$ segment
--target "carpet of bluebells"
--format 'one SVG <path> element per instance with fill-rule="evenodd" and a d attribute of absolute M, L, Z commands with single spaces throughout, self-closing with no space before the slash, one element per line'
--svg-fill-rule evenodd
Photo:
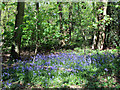
<path fill-rule="evenodd" d="M 54 88 L 70 87 L 74 86 L 74 88 L 87 88 L 106 87 L 119 88 L 119 83 L 117 78 L 116 80 L 116 75 L 119 79 L 119 75 L 118 73 L 120 69 L 119 66 L 120 65 L 119 61 L 120 59 L 115 55 L 111 53 L 100 53 L 102 54 L 95 53 L 97 54 L 84 55 L 76 54 L 72 52 L 68 53 L 63 53 L 44 55 L 37 54 L 35 60 L 34 64 L 33 62 L 33 58 L 32 56 L 30 60 L 23 61 L 21 60 L 17 60 L 17 62 L 15 64 L 9 63 L 8 64 L 5 68 L 4 66 L 2 72 L 2 83 L 3 81 L 2 87 L 5 88 L 19 88 L 24 87 L 22 88 L 29 87 L 35 87 Z"/>

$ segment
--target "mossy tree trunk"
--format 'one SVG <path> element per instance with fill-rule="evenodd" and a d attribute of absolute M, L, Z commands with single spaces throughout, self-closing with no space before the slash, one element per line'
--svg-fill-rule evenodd
<path fill-rule="evenodd" d="M 111 22 L 104 28 L 106 28 L 105 31 L 106 35 L 105 36 L 104 48 L 105 50 L 108 46 L 109 48 L 109 39 L 111 28 Z M 111 8 L 112 2 L 108 2 L 107 7 L 107 12 L 106 10 L 107 14 L 107 16 L 108 14 L 110 18 L 112 13 L 111 10 L 112 6 Z"/>
<path fill-rule="evenodd" d="M 105 0 L 100 0 L 102 1 L 97 3 L 98 9 L 100 13 L 97 13 L 97 15 L 96 22 L 100 22 L 99 23 L 97 27 L 97 31 L 95 31 L 93 41 L 92 49 L 96 49 L 103 50 L 104 48 L 105 40 L 106 36 L 105 38 L 106 34 L 105 32 L 106 30 L 105 24 L 104 21 L 105 23 L 104 18 L 106 16 L 107 6 L 107 1 Z M 94 4 L 93 5 L 94 7 Z M 101 11 L 103 12 L 100 12 Z M 95 15 L 96 17 L 96 14 Z"/>
<path fill-rule="evenodd" d="M 107 1 L 105 0 L 101 0 L 103 5 L 98 9 L 102 9 L 103 11 L 103 13 L 99 14 L 98 19 L 99 22 L 100 20 L 99 28 L 98 26 L 99 30 L 98 36 L 99 34 L 98 42 L 98 46 L 97 46 L 99 50 L 103 50 L 104 49 L 105 37 L 106 35 L 105 28 L 106 30 L 105 26 L 106 26 L 104 22 L 105 22 L 104 16 L 105 17 L 106 16 L 107 6 Z"/>

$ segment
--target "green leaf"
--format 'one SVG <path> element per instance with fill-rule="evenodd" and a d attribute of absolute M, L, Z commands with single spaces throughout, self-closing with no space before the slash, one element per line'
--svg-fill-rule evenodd
<path fill-rule="evenodd" d="M 117 8 L 120 6 L 118 5 L 114 6 Z"/>
<path fill-rule="evenodd" d="M 41 23 L 38 23 L 38 25 L 41 25 Z"/>
<path fill-rule="evenodd" d="M 117 46 L 116 49 L 120 49 L 120 46 Z"/>
<path fill-rule="evenodd" d="M 7 25 L 12 26 L 14 26 L 14 23 L 12 22 L 7 22 Z"/>
<path fill-rule="evenodd" d="M 61 11 L 56 12 L 59 13 L 63 11 Z"/>

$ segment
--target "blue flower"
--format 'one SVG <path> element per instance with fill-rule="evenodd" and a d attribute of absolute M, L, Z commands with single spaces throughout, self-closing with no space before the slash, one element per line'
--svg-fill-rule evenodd
<path fill-rule="evenodd" d="M 108 71 L 108 69 L 106 68 L 103 70 Z"/>
<path fill-rule="evenodd" d="M 54 76 L 51 77 L 54 78 Z"/>
<path fill-rule="evenodd" d="M 49 79 L 52 81 L 52 78 Z"/>
<path fill-rule="evenodd" d="M 36 75 L 35 71 L 34 73 L 33 71 L 33 75 Z"/>
<path fill-rule="evenodd" d="M 29 85 L 30 85 L 30 83 L 26 84 Z"/>
<path fill-rule="evenodd" d="M 51 73 L 48 73 L 48 75 L 51 75 Z"/>

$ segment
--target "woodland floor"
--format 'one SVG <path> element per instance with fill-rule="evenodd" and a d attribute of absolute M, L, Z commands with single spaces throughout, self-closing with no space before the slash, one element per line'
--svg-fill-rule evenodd
<path fill-rule="evenodd" d="M 22 51 L 22 53 L 21 53 L 21 58 L 22 58 L 22 60 L 24 61 L 24 60 L 29 60 L 31 56 L 34 56 L 35 54 L 34 52 L 31 52 L 29 53 L 29 51 Z M 84 88 L 78 85 L 70 85 L 70 86 L 67 86 L 63 84 L 63 86 L 61 86 L 66 88 Z M 9 60 L 10 54 L 3 54 L 3 61 L 6 61 Z M 119 78 L 117 76 L 114 75 L 114 76 L 111 77 L 114 79 L 114 83 L 118 82 L 120 84 L 120 82 L 118 82 L 119 81 Z M 42 87 L 40 85 L 36 85 L 32 87 L 32 88 L 38 88 L 39 87 L 39 88 L 41 87 L 42 90 Z M 53 54 L 58 54 L 61 53 L 58 51 L 54 51 Z M 24 89 L 25 87 L 22 84 L 20 85 L 21 86 L 21 89 Z M 50 54 L 50 52 L 46 52 L 44 55 L 49 55 Z M 107 78 L 106 81 L 105 80 L 104 81 L 101 79 L 100 82 L 107 82 Z M 106 49 L 106 50 L 104 50 L 104 53 L 105 51 L 110 50 L 110 49 Z M 114 88 L 116 86 L 112 85 L 112 88 Z M 70 53 L 71 51 L 76 51 L 76 50 L 70 50 Z M 64 51 L 64 52 L 69 52 L 69 51 Z M 95 81 L 90 81 L 94 83 Z M 107 88 L 107 86 L 103 88 Z M 31 88 L 31 87 L 28 87 L 28 88 Z M 38 53 L 39 55 L 40 53 Z M 109 75 L 106 75 L 109 76 Z M 112 50 L 112 49 L 111 49 Z M 5 66 L 6 66 L 6 65 Z M 101 77 L 102 78 L 102 77 Z M 84 86 L 84 85 L 83 85 Z M 86 88 L 86 87 L 85 88 Z"/>

